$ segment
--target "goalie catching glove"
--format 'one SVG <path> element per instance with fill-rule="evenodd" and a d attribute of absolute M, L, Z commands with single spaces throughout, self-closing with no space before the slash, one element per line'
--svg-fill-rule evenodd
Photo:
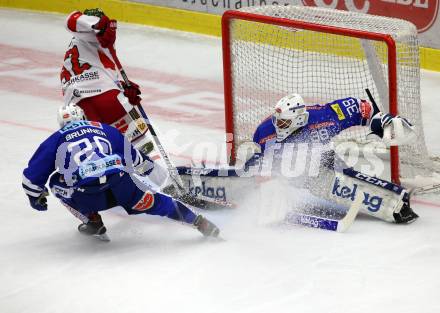
<path fill-rule="evenodd" d="M 415 127 L 405 118 L 398 116 L 393 117 L 391 114 L 379 112 L 375 114 L 371 120 L 370 125 L 371 134 L 376 135 L 381 138 L 384 143 L 388 146 L 395 146 L 408 144 L 416 139 Z"/>

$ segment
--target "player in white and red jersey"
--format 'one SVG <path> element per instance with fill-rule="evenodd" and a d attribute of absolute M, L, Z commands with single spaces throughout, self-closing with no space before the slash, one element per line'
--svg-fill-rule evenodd
<path fill-rule="evenodd" d="M 126 133 L 131 119 L 127 114 L 133 106 L 140 105 L 140 90 L 138 85 L 132 82 L 129 87 L 121 80 L 109 49 L 114 45 L 116 38 L 117 21 L 108 18 L 101 9 L 88 9 L 83 12 L 74 11 L 67 17 L 66 24 L 67 30 L 72 33 L 73 37 L 66 52 L 60 76 L 65 105 L 72 103 L 76 104 L 83 109 L 88 119 L 110 124 L 118 129 L 136 145 L 139 138 L 144 136 L 134 129 L 131 133 Z M 149 139 L 148 144 L 143 143 L 143 151 L 147 153 L 153 149 L 153 145 Z M 145 147 L 149 148 L 145 151 Z"/>
<path fill-rule="evenodd" d="M 117 22 L 108 18 L 101 9 L 86 9 L 84 12 L 74 11 L 67 17 L 66 24 L 67 30 L 72 33 L 73 37 L 66 52 L 60 76 L 65 105 L 75 104 L 82 108 L 87 119 L 111 125 L 118 129 L 136 148 L 155 160 L 153 141 L 146 126 L 141 133 L 140 127 L 133 126 L 133 121 L 128 112 L 140 105 L 140 90 L 138 85 L 132 82 L 128 86 L 121 80 L 111 52 L 116 39 Z M 149 176 L 150 180 L 166 193 L 177 197 L 178 193 L 169 180 L 169 172 L 155 161 Z M 192 198 L 184 197 L 180 199 L 185 202 L 191 201 L 193 205 L 201 205 Z M 151 159 L 149 164 L 145 164 L 145 168 L 151 169 Z"/>
<path fill-rule="evenodd" d="M 136 148 L 154 159 L 154 146 L 147 127 L 141 132 L 139 127 L 133 126 L 133 120 L 127 112 L 140 105 L 140 90 L 138 85 L 130 81 L 130 87 L 121 80 L 110 50 L 115 44 L 117 24 L 116 20 L 109 19 L 101 9 L 88 9 L 83 12 L 77 11 L 72 12 L 67 18 L 66 23 L 67 30 L 72 33 L 73 37 L 69 45 L 64 58 L 64 63 L 60 75 L 65 106 L 73 103 L 82 108 L 88 120 L 92 120 L 111 125 L 118 129 Z M 151 178 L 157 186 L 162 187 L 167 185 L 168 172 L 154 161 L 154 169 L 151 174 Z M 152 165 L 146 165 L 147 169 Z"/>

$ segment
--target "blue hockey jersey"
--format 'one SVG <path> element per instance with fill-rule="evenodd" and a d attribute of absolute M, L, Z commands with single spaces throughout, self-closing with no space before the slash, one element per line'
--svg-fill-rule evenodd
<path fill-rule="evenodd" d="M 360 107 L 360 99 L 350 97 L 349 98 L 339 99 L 327 104 L 308 106 L 306 108 L 309 114 L 308 124 L 295 132 L 282 141 L 281 143 L 317 143 L 326 144 L 330 142 L 332 138 L 338 134 L 343 130 L 356 125 L 363 125 L 366 120 L 362 118 Z M 256 130 L 253 137 L 253 141 L 261 146 L 262 154 L 267 146 L 276 142 L 276 130 L 270 117 L 261 123 Z"/>
<path fill-rule="evenodd" d="M 127 168 L 131 169 L 141 163 L 145 157 L 129 143 L 117 129 L 108 125 L 92 121 L 75 121 L 67 124 L 44 141 L 39 147 L 30 160 L 28 166 L 23 173 L 23 187 L 28 195 L 37 197 L 41 194 L 50 175 L 56 171 L 63 175 L 68 186 L 78 187 L 84 184 L 92 183 L 103 176 L 123 171 Z"/>

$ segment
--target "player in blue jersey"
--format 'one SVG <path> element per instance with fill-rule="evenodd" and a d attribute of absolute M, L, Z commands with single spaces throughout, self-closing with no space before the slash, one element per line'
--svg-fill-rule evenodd
<path fill-rule="evenodd" d="M 323 105 L 306 106 L 301 96 L 297 94 L 292 94 L 281 99 L 276 105 L 274 114 L 260 124 L 254 134 L 253 141 L 259 145 L 262 153 L 268 144 L 276 142 L 306 142 L 328 144 L 331 139 L 342 131 L 353 126 L 361 126 L 369 125 L 372 134 L 379 136 L 385 142 L 389 144 L 404 144 L 414 139 L 414 134 L 413 127 L 406 119 L 399 117 L 394 117 L 389 114 L 383 114 L 368 101 L 350 97 L 349 98 L 339 99 Z M 393 124 L 394 128 L 396 124 L 404 126 L 405 134 L 400 134 L 400 138 L 391 138 L 391 132 L 384 132 L 385 127 Z"/>
<path fill-rule="evenodd" d="M 249 154 L 247 158 L 248 165 L 260 161 L 270 147 L 281 146 L 281 150 L 286 144 L 305 143 L 326 145 L 337 135 L 342 131 L 354 126 L 369 126 L 371 133 L 379 137 L 388 145 L 399 145 L 408 143 L 415 138 L 414 127 L 404 118 L 380 112 L 376 105 L 364 100 L 351 97 L 341 99 L 322 105 L 306 106 L 302 97 L 297 94 L 291 94 L 278 101 L 272 116 L 261 123 L 257 128 L 253 137 L 253 154 Z M 409 223 L 417 219 L 418 215 L 414 213 L 410 206 L 409 192 L 400 186 L 384 180 L 364 174 L 347 167 L 339 169 L 342 176 L 328 176 L 332 182 L 327 191 L 318 190 L 323 196 L 338 199 L 354 199 L 354 194 L 358 188 L 364 192 L 363 211 L 371 215 L 387 221 L 399 223 Z M 321 164 L 325 165 L 327 172 L 335 170 L 334 162 L 335 160 L 334 153 L 326 153 L 321 160 Z M 278 159 L 282 158 L 282 153 L 278 150 Z M 325 175 L 316 178 L 323 180 Z"/>
<path fill-rule="evenodd" d="M 148 168 L 152 168 L 152 161 L 145 155 L 133 147 L 116 128 L 102 123 L 84 120 L 84 114 L 81 108 L 73 104 L 69 104 L 60 108 L 58 120 L 61 128 L 42 143 L 29 161 L 28 167 L 23 172 L 23 188 L 29 198 L 30 204 L 36 210 L 43 211 L 47 210 L 47 201 L 48 191 L 45 186 L 50 178 L 49 186 L 55 196 L 77 217 L 83 222 L 78 228 L 81 233 L 98 236 L 100 239 L 107 240 L 106 230 L 99 212 L 117 206 L 121 206 L 130 214 L 138 214 L 143 213 L 164 216 L 194 226 L 205 236 L 218 237 L 219 230 L 216 226 L 201 215 L 197 215 L 182 203 L 164 194 L 156 192 L 157 188 L 150 184 L 147 177 L 141 177 L 135 174 L 135 168 L 139 166 L 143 167 L 142 173 L 149 174 Z"/>

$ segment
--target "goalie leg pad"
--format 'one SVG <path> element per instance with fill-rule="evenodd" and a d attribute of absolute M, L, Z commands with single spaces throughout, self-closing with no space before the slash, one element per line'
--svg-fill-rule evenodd
<path fill-rule="evenodd" d="M 353 201 L 357 193 L 362 193 L 363 200 L 360 209 L 360 211 L 367 214 L 389 222 L 395 222 L 393 213 L 399 211 L 403 204 L 402 198 L 404 194 L 403 193 L 399 195 L 382 188 L 368 184 L 363 181 L 355 179 L 349 176 L 344 176 L 336 175 L 333 185 L 330 191 L 330 195 L 337 203 L 351 202 Z"/>
<path fill-rule="evenodd" d="M 346 206 L 350 206 L 353 201 L 355 201 L 357 194 L 361 193 L 362 202 L 359 211 L 388 222 L 396 222 L 395 214 L 399 213 L 405 203 L 405 200 L 408 193 L 402 187 L 387 181 L 366 175 L 351 168 L 347 168 L 340 172 L 335 172 L 329 169 L 319 177 L 321 184 L 314 184 L 318 188 L 311 188 L 311 192 L 323 198 L 340 204 Z M 329 183 L 326 187 L 321 188 L 323 179 Z"/>

